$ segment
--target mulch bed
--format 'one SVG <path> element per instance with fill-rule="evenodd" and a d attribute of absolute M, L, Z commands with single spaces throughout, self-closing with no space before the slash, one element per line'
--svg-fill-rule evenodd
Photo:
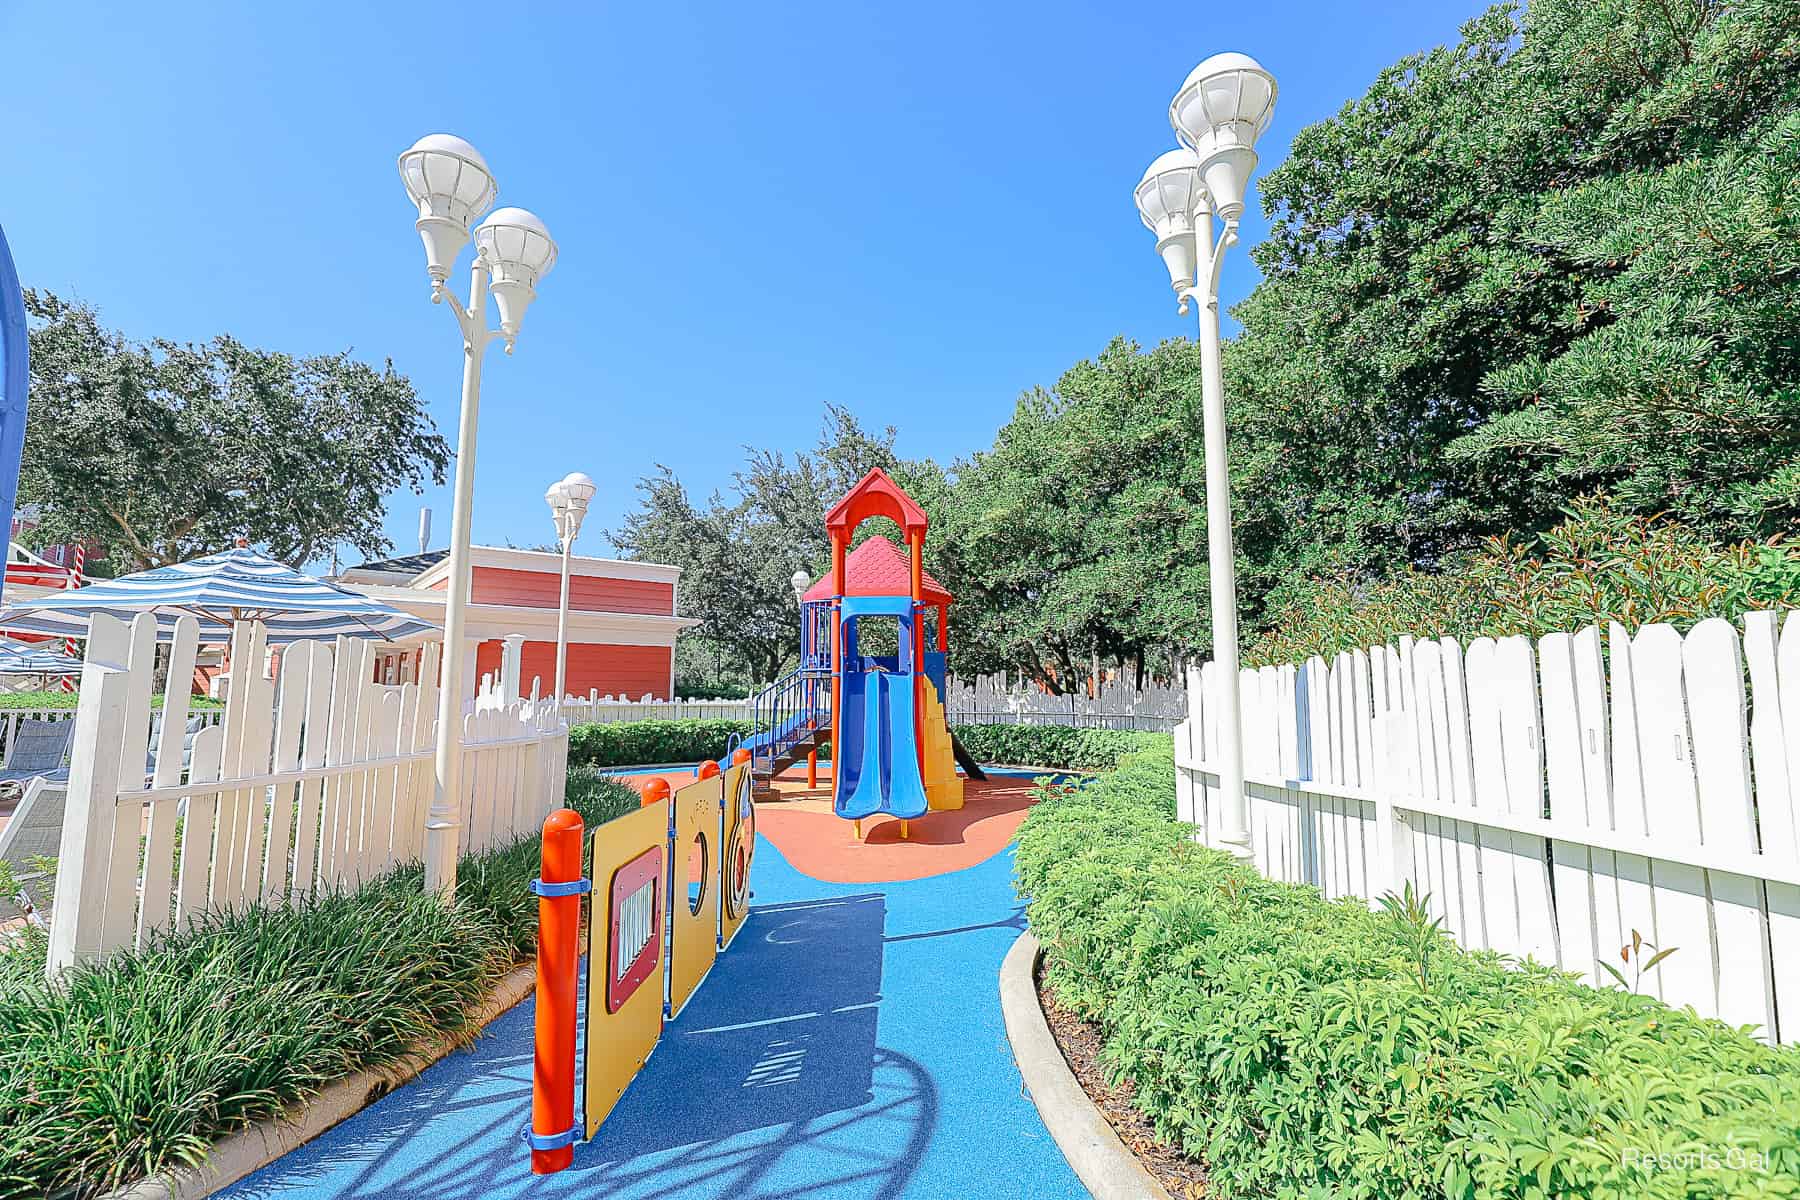
<path fill-rule="evenodd" d="M 1132 1084 L 1127 1080 L 1115 1086 L 1109 1083 L 1099 1057 L 1103 1041 L 1099 1030 L 1059 1004 L 1040 978 L 1036 981 L 1040 1003 L 1047 1025 L 1078 1082 L 1123 1142 L 1175 1200 L 1197 1200 L 1211 1194 L 1203 1164 L 1183 1156 L 1177 1149 L 1157 1139 L 1152 1122 L 1131 1104 Z"/>

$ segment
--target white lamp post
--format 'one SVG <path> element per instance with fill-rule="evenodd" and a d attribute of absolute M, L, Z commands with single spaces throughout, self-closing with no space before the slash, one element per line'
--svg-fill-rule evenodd
<path fill-rule="evenodd" d="M 1135 198 L 1143 223 L 1153 231 L 1183 315 L 1198 298 L 1208 527 L 1209 578 L 1221 724 L 1220 789 L 1224 817 L 1222 839 L 1236 856 L 1248 860 L 1252 850 L 1243 775 L 1235 571 L 1223 393 L 1218 302 L 1219 274 L 1224 252 L 1235 243 L 1249 178 L 1257 162 L 1254 145 L 1271 120 L 1277 91 L 1273 77 L 1249 56 L 1226 52 L 1205 59 L 1191 72 L 1171 103 L 1169 117 L 1180 147 L 1156 158 L 1136 187 Z M 1215 212 L 1224 225 L 1215 241 L 1212 229 Z"/>
<path fill-rule="evenodd" d="M 561 549 L 561 574 L 554 696 L 559 708 L 565 696 L 565 688 L 571 552 L 589 504 L 597 489 L 592 479 L 584 473 L 573 472 L 551 486 L 544 495 L 550 506 Z"/>
<path fill-rule="evenodd" d="M 496 210 L 472 233 L 478 250 L 472 267 L 467 308 L 447 285 L 450 270 L 471 236 L 471 224 L 494 203 L 498 188 L 483 158 L 466 140 L 442 133 L 421 138 L 398 158 L 399 172 L 418 213 L 416 226 L 425 248 L 434 304 L 448 299 L 463 342 L 464 363 L 449 556 L 449 571 L 435 761 L 435 787 L 426 827 L 426 886 L 447 896 L 454 893 L 459 845 L 462 730 L 467 663 L 464 644 L 470 572 L 470 524 L 481 367 L 488 345 L 500 337 L 512 353 L 520 322 L 538 283 L 553 267 L 557 249 L 540 219 L 516 207 Z M 486 294 L 492 291 L 501 327 L 490 331 L 485 316 Z"/>
<path fill-rule="evenodd" d="M 811 588 L 811 575 L 804 569 L 797 569 L 791 578 L 790 583 L 796 597 L 797 605 L 803 605 L 806 592 Z"/>

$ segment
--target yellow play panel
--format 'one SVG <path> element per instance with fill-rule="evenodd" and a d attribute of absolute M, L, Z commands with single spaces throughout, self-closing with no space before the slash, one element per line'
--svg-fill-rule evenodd
<path fill-rule="evenodd" d="M 662 1030 L 668 822 L 670 801 L 662 800 L 597 827 L 592 840 L 593 881 L 590 924 L 586 1041 L 587 1056 L 585 1094 L 586 1136 L 592 1137 L 657 1044 Z"/>
<path fill-rule="evenodd" d="M 720 894 L 718 944 L 721 950 L 729 946 L 743 925 L 748 914 L 750 873 L 755 847 L 756 828 L 749 767 L 737 763 L 722 775 L 725 801 L 721 815 Z"/>
<path fill-rule="evenodd" d="M 669 972 L 669 1012 L 672 1020 L 708 973 L 716 955 L 719 930 L 719 904 L 720 816 L 724 774 L 691 783 L 672 794 L 676 829 L 673 851 L 673 879 L 670 890 L 673 915 Z"/>

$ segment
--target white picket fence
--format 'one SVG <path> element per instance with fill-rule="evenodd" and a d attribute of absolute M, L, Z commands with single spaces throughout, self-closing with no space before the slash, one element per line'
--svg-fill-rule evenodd
<path fill-rule="evenodd" d="M 1141 689 L 1116 680 L 1103 683 L 1097 696 L 1090 697 L 1084 692 L 1061 696 L 1052 695 L 1026 680 L 1011 680 L 1003 673 L 964 680 L 951 676 L 947 681 L 946 709 L 952 724 L 1053 724 L 1095 728 L 1171 730 L 1188 713 L 1188 697 L 1181 687 L 1151 685 Z"/>
<path fill-rule="evenodd" d="M 156 644 L 154 619 L 140 616 L 131 625 L 96 615 L 88 638 L 51 923 L 50 971 L 150 939 L 200 913 L 299 900 L 319 889 L 352 886 L 422 857 L 434 776 L 438 646 L 426 646 L 420 681 L 394 686 L 373 683 L 375 644 L 362 640 L 293 644 L 271 654 L 261 623 L 238 622 L 232 641 L 233 680 L 221 723 L 198 731 L 185 768 L 181 748 L 198 637 L 197 623 L 183 619 L 174 630 L 153 772 L 146 778 Z M 461 807 L 464 851 L 477 851 L 534 830 L 563 796 L 567 732 L 551 704 L 501 695 L 489 687 L 466 714 Z"/>
<path fill-rule="evenodd" d="M 1619 960 L 1634 931 L 1672 954 L 1644 976 L 1640 990 L 1786 1042 L 1800 1041 L 1800 614 L 1746 613 L 1742 631 L 1722 618 L 1703 621 L 1685 636 L 1665 625 L 1602 631 L 1475 640 L 1464 650 L 1455 639 L 1416 640 L 1241 673 L 1247 791 L 1255 862 L 1267 876 L 1317 885 L 1327 896 L 1377 897 L 1410 882 L 1461 943 L 1558 965 L 1601 987 L 1614 982 L 1597 964 L 1608 960 L 1632 980 L 1636 965 Z M 1176 729 L 1178 805 L 1208 843 L 1218 845 L 1216 673 L 1209 667 L 1189 676 L 1192 718 Z"/>
<path fill-rule="evenodd" d="M 562 712 L 569 725 L 616 723 L 647 720 L 728 719 L 749 720 L 752 714 L 752 702 L 748 699 L 703 699 L 664 701 L 654 699 L 646 694 L 636 701 L 624 697 L 602 696 L 596 691 L 585 698 L 569 697 L 563 701 Z"/>

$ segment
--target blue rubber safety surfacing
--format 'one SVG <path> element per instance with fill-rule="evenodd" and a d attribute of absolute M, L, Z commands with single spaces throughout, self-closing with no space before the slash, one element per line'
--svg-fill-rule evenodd
<path fill-rule="evenodd" d="M 753 911 L 747 926 L 676 1021 L 593 1142 L 577 1145 L 570 1170 L 533 1178 L 519 1134 L 529 1115 L 533 1010 L 529 999 L 500 1017 L 470 1050 L 452 1054 L 406 1086 L 221 1194 L 239 1199 L 305 1197 L 459 1200 L 548 1196 L 700 1200 L 887 1200 L 894 1197 L 1047 1200 L 1087 1195 L 1042 1125 L 1014 1066 L 998 1003 L 998 968 L 1025 921 L 1010 885 L 1012 850 L 955 874 L 883 884 L 832 884 L 803 876 L 761 839 L 753 873 Z"/>

